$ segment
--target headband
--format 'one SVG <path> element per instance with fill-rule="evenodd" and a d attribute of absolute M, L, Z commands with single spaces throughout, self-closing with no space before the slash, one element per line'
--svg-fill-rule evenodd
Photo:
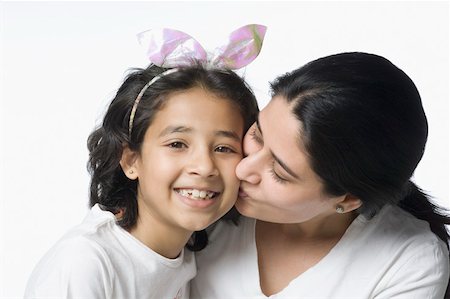
<path fill-rule="evenodd" d="M 189 35 L 181 31 L 166 28 L 149 30 L 138 34 L 138 39 L 141 45 L 146 48 L 146 53 L 151 63 L 160 67 L 170 69 L 156 76 L 144 86 L 135 100 L 130 114 L 129 125 L 129 137 L 131 137 L 132 128 L 134 119 L 138 105 L 143 95 L 148 88 L 158 80 L 163 77 L 177 71 L 179 67 L 187 67 L 192 66 L 196 63 L 200 63 L 205 67 L 211 68 L 235 70 L 244 67 L 250 63 L 259 55 L 267 27 L 256 24 L 251 24 L 239 28 L 231 33 L 227 42 L 223 45 L 215 49 L 213 53 L 207 53 L 200 43 Z"/>

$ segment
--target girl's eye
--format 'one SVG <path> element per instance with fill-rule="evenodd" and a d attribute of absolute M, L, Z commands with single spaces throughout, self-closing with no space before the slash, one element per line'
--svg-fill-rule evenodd
<path fill-rule="evenodd" d="M 178 149 L 185 148 L 187 147 L 184 143 L 180 142 L 173 142 L 169 144 L 168 143 L 168 147 Z"/>
<path fill-rule="evenodd" d="M 252 139 L 259 144 L 262 145 L 264 144 L 263 140 L 259 134 L 258 130 L 255 124 L 254 126 L 249 133 Z"/>
<path fill-rule="evenodd" d="M 229 147 L 225 146 L 218 146 L 215 150 L 215 151 L 225 153 L 234 153 L 237 151 L 235 151 Z"/>

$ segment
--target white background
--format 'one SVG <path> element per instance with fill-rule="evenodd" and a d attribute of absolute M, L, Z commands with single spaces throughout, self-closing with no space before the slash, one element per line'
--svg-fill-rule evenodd
<path fill-rule="evenodd" d="M 268 100 L 268 82 L 278 75 L 298 67 L 315 58 L 344 51 L 364 51 L 383 55 L 410 75 L 420 91 L 429 121 L 430 133 L 425 155 L 415 174 L 415 181 L 436 198 L 440 204 L 449 207 L 449 104 L 449 4 L 445 2 L 334 2 L 121 2 L 56 2 L 0 3 L 1 52 L 0 71 L 1 96 L 0 165 L 0 297 L 7 298 L 21 297 L 28 276 L 38 260 L 63 233 L 81 221 L 88 208 L 88 183 L 86 138 L 95 125 L 99 123 L 106 106 L 121 83 L 127 69 L 131 67 L 145 67 L 148 62 L 136 40 L 136 33 L 155 27 L 170 27 L 188 32 L 207 48 L 212 49 L 233 30 L 248 23 L 259 23 L 269 26 L 260 56 L 244 70 L 246 78 L 255 91 L 262 109 Z"/>

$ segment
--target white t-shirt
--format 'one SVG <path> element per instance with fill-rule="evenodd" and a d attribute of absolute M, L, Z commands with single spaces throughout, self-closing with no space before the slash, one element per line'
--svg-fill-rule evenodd
<path fill-rule="evenodd" d="M 329 253 L 315 265 L 294 279 L 281 291 L 269 298 L 396 298 L 439 299 L 443 297 L 449 278 L 449 256 L 445 243 L 439 239 L 430 231 L 428 223 L 418 219 L 397 207 L 386 206 L 372 219 L 368 220 L 361 215 L 354 220 L 341 239 Z M 234 299 L 239 298 L 267 298 L 260 289 L 255 236 L 255 220 L 243 217 L 238 226 L 231 223 L 222 221 L 218 223 L 210 235 L 209 245 L 203 250 L 196 254 L 197 268 L 197 275 L 191 283 L 191 298 L 195 299 L 208 298 Z"/>
<path fill-rule="evenodd" d="M 88 299 L 113 298 L 127 299 L 136 298 L 174 299 L 189 297 L 189 280 L 196 276 L 195 261 L 193 253 L 184 249 L 177 259 L 169 259 L 162 256 L 153 251 L 116 224 L 115 216 L 111 213 L 100 209 L 96 204 L 82 223 L 70 231 L 43 257 L 34 270 L 28 282 L 24 298 L 84 298 Z"/>

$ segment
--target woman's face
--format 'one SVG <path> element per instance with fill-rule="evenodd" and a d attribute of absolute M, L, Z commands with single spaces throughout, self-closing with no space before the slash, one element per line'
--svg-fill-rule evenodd
<path fill-rule="evenodd" d="M 244 152 L 246 156 L 237 166 L 236 173 L 241 182 L 239 197 L 236 206 L 240 213 L 246 216 L 270 222 L 281 223 L 300 223 L 313 219 L 326 218 L 331 215 L 335 215 L 335 205 L 341 201 L 344 197 L 332 197 L 323 193 L 323 185 L 320 179 L 312 170 L 300 139 L 301 129 L 301 124 L 291 112 L 291 107 L 284 98 L 276 96 L 270 102 L 260 113 L 257 121 L 249 130 L 244 138 Z"/>

